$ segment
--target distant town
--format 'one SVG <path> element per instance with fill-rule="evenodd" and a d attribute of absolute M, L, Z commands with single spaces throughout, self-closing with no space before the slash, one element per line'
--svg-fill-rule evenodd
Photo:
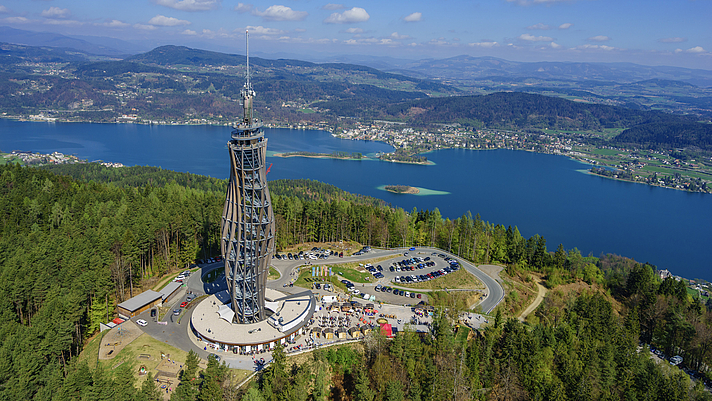
<path fill-rule="evenodd" d="M 27 165 L 38 166 L 52 164 L 68 164 L 87 163 L 87 160 L 81 159 L 74 155 L 66 155 L 57 151 L 47 154 L 37 152 L 21 151 L 16 150 L 9 153 L 0 153 L 3 159 L 3 164 L 12 163 L 18 163 L 22 165 Z M 102 161 L 98 163 L 107 167 L 117 168 L 124 167 L 123 163 L 107 162 Z"/>

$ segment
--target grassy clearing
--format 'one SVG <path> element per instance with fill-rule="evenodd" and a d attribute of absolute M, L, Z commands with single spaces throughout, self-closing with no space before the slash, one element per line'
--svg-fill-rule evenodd
<path fill-rule="evenodd" d="M 273 267 L 271 266 L 269 267 L 268 280 L 274 280 L 279 278 L 280 276 L 279 272 Z"/>
<path fill-rule="evenodd" d="M 470 310 L 470 306 L 478 302 L 482 294 L 474 291 L 437 291 L 428 293 L 428 303 L 436 307 L 448 308 L 448 310 Z"/>
<path fill-rule="evenodd" d="M 162 360 L 162 353 L 166 358 L 166 364 L 169 357 L 171 361 L 170 366 L 179 371 L 182 364 L 184 364 L 188 353 L 157 340 L 147 334 L 143 334 L 129 344 L 112 359 L 99 361 L 97 357 L 98 353 L 93 357 L 95 363 L 99 363 L 107 370 L 112 370 L 121 365 L 126 364 L 130 364 L 137 380 L 137 386 L 141 385 L 147 376 L 139 376 L 138 369 L 143 365 L 155 377 L 158 372 L 157 368 Z M 231 373 L 235 375 L 236 379 L 241 380 L 248 376 L 252 372 L 245 370 L 231 369 Z M 206 361 L 201 361 L 200 367 L 204 369 L 206 366 Z M 174 388 L 178 381 L 177 377 L 170 386 Z M 88 346 L 84 351 L 89 351 Z M 98 352 L 98 350 L 98 341 L 96 346 Z"/>
<path fill-rule="evenodd" d="M 78 362 L 86 361 L 88 365 L 91 369 L 95 369 L 97 365 L 100 345 L 103 338 L 107 331 L 105 331 L 95 335 L 94 337 L 89 340 L 80 354 L 77 358 Z"/>
<path fill-rule="evenodd" d="M 438 278 L 429 281 L 409 284 L 401 284 L 399 286 L 417 289 L 429 289 L 433 290 L 444 289 L 485 289 L 483 283 L 471 274 L 463 269 L 459 270 Z"/>

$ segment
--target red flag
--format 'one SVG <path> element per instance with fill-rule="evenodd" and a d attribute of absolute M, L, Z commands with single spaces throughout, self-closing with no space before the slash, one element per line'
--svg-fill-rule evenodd
<path fill-rule="evenodd" d="M 273 163 L 272 162 L 268 168 L 267 167 L 266 174 L 270 172 L 271 166 L 272 168 Z"/>

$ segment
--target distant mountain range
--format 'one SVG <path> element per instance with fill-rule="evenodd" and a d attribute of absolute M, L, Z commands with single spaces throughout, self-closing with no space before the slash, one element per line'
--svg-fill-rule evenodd
<path fill-rule="evenodd" d="M 429 59 L 413 60 L 365 55 L 337 55 L 301 62 L 311 64 L 343 64 L 360 65 L 388 72 L 420 79 L 453 81 L 457 85 L 472 86 L 481 81 L 513 81 L 531 79 L 550 81 L 576 81 L 580 84 L 588 81 L 592 85 L 608 85 L 612 82 L 625 83 L 655 79 L 680 81 L 703 87 L 712 87 L 712 70 L 693 69 L 665 66 L 648 66 L 630 63 L 535 62 L 519 62 L 490 57 L 476 57 L 464 55 L 443 59 Z M 128 58 L 135 61 L 162 64 L 175 64 L 182 61 L 180 53 L 190 52 L 195 61 L 214 65 L 244 63 L 244 56 L 196 49 L 180 46 L 161 46 L 143 55 L 138 54 L 150 50 L 140 45 L 114 38 L 89 36 L 67 36 L 54 33 L 29 31 L 0 26 L 0 42 L 45 47 L 73 49 L 91 56 L 103 56 L 115 58 Z M 296 65 L 300 55 L 279 54 L 277 60 L 263 58 L 265 65 L 280 66 L 282 60 L 290 60 L 289 65 Z M 261 61 L 255 57 L 255 62 Z"/>
<path fill-rule="evenodd" d="M 72 37 L 50 32 L 39 32 L 22 30 L 4 26 L 0 28 L 0 42 L 32 46 L 71 49 L 90 55 L 101 56 L 107 56 L 117 58 L 123 58 L 149 49 L 118 39 L 105 37 L 87 36 L 80 36 Z"/>

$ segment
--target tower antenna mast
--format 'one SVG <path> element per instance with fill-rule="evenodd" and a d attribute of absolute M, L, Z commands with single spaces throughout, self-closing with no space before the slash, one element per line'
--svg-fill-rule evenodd
<path fill-rule="evenodd" d="M 246 81 L 242 90 L 241 94 L 243 105 L 243 113 L 244 111 L 243 123 L 248 127 L 252 125 L 253 121 L 253 100 L 255 93 L 252 88 L 250 79 L 249 58 L 249 33 L 246 29 Z"/>

